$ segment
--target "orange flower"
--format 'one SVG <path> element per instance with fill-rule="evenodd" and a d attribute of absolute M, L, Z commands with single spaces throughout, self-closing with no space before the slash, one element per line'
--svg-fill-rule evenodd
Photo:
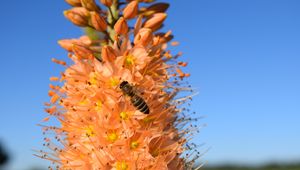
<path fill-rule="evenodd" d="M 48 93 L 51 98 L 49 103 L 46 103 L 46 112 L 50 115 L 43 120 L 49 122 L 55 117 L 60 123 L 60 127 L 48 126 L 42 126 L 45 134 L 50 130 L 56 134 L 54 138 L 45 138 L 45 145 L 51 152 L 40 151 L 38 156 L 53 162 L 61 169 L 87 170 L 94 169 L 133 170 L 145 169 L 149 170 L 182 169 L 191 169 L 198 156 L 190 155 L 184 159 L 181 154 L 193 153 L 194 148 L 189 143 L 191 135 L 197 129 L 192 126 L 187 127 L 187 123 L 193 120 L 184 113 L 188 110 L 185 107 L 191 96 L 176 98 L 181 91 L 192 90 L 188 87 L 182 87 L 182 79 L 190 75 L 183 72 L 182 67 L 188 66 L 186 62 L 175 61 L 180 55 L 173 56 L 167 49 L 167 43 L 173 38 L 170 32 L 157 34 L 153 31 L 159 28 L 166 17 L 165 10 L 169 5 L 160 3 L 141 10 L 144 14 L 149 9 L 155 14 L 136 16 L 137 1 L 131 1 L 123 11 L 126 18 L 138 17 L 134 27 L 128 26 L 124 18 L 102 17 L 103 14 L 116 13 L 119 9 L 109 1 L 100 1 L 109 8 L 107 12 L 97 11 L 94 1 L 82 1 L 83 7 L 74 7 L 71 14 L 67 16 L 71 21 L 80 26 L 88 24 L 93 25 L 95 29 L 102 32 L 104 36 L 99 36 L 99 39 L 94 39 L 84 36 L 79 39 L 62 40 L 58 43 L 68 51 L 73 64 L 67 66 L 65 61 L 53 59 L 53 61 L 66 67 L 65 71 L 58 77 L 49 78 L 54 81 L 60 80 L 60 85 L 51 85 Z M 123 93 L 120 84 L 126 80 L 133 89 L 132 93 L 142 99 L 150 111 L 146 114 L 141 112 L 139 108 L 135 107 L 130 96 Z M 72 4 L 77 5 L 77 1 L 67 1 Z M 87 10 L 94 10 L 86 15 Z M 142 24 L 143 19 L 147 21 Z"/>

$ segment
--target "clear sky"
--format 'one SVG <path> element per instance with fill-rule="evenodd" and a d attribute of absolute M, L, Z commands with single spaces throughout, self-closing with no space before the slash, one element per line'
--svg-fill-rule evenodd
<path fill-rule="evenodd" d="M 184 52 L 184 58 L 190 62 L 187 71 L 192 74 L 189 82 L 200 92 L 193 101 L 193 110 L 207 117 L 198 124 L 208 124 L 195 139 L 198 143 L 206 143 L 202 150 L 211 147 L 210 151 L 203 156 L 202 160 L 210 164 L 231 162 L 248 163 L 261 163 L 271 161 L 283 161 L 300 160 L 300 60 L 300 0 L 177 0 L 172 2 L 166 25 L 166 29 L 172 29 L 176 37 L 181 43 L 176 49 Z M 62 11 L 69 8 L 63 0 L 22 0 L 8 0 L 1 2 L 0 19 L 1 28 L 0 49 L 1 54 L 0 71 L 1 80 L 0 87 L 1 91 L 0 114 L 0 141 L 13 156 L 9 166 L 13 170 L 21 170 L 34 165 L 46 166 L 48 162 L 33 157 L 31 149 L 37 149 L 42 148 L 42 140 L 41 129 L 35 125 L 46 115 L 43 111 L 43 102 L 48 101 L 47 93 L 48 89 L 49 77 L 57 74 L 63 69 L 50 61 L 52 57 L 66 59 L 66 52 L 57 45 L 56 41 L 60 39 L 77 37 L 82 34 L 81 30 L 68 22 L 62 15 Z"/>

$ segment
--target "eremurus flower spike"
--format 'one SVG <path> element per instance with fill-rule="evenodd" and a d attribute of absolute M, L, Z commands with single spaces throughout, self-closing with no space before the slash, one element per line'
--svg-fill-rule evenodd
<path fill-rule="evenodd" d="M 170 4 L 165 3 L 156 3 L 152 0 L 129 0 L 125 1 L 113 0 L 65 0 L 73 7 L 64 13 L 71 22 L 81 27 L 85 27 L 96 36 L 83 36 L 77 39 L 67 39 L 58 41 L 59 45 L 68 51 L 68 56 L 72 61 L 67 63 L 61 60 L 52 59 L 52 61 L 65 67 L 65 71 L 58 76 L 54 76 L 49 79 L 54 83 L 49 85 L 50 89 L 48 93 L 51 102 L 45 103 L 45 110 L 48 115 L 42 122 L 50 124 L 55 119 L 61 124 L 57 127 L 41 125 L 44 134 L 48 136 L 44 140 L 44 145 L 48 151 L 38 151 L 36 155 L 54 163 L 56 169 L 89 170 L 93 169 L 114 170 L 174 170 L 191 169 L 199 155 L 196 145 L 189 141 L 197 129 L 194 124 L 195 119 L 187 107 L 194 93 L 192 89 L 182 80 L 190 75 L 185 72 L 186 62 L 177 60 L 181 53 L 174 54 L 168 49 L 168 45 L 178 45 L 176 41 L 169 43 L 174 37 L 169 30 L 167 33 L 158 32 L 167 16 L 166 11 Z M 133 90 L 129 91 L 124 90 L 123 84 Z"/>

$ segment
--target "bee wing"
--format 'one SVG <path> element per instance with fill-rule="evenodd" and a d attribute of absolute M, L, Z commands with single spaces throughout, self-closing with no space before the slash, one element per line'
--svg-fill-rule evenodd
<path fill-rule="evenodd" d="M 143 88 L 139 86 L 134 85 L 133 84 L 132 89 L 134 93 L 134 94 L 141 95 L 143 92 L 142 88 L 143 90 Z"/>

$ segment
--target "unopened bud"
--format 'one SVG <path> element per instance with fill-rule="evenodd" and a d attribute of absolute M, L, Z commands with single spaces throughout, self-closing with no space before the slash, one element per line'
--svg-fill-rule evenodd
<path fill-rule="evenodd" d="M 144 28 L 140 29 L 138 33 L 135 37 L 134 42 L 135 45 L 139 45 L 146 46 L 151 43 L 152 43 L 153 39 L 153 37 L 152 30 L 148 28 Z"/>
<path fill-rule="evenodd" d="M 97 13 L 95 12 L 91 12 L 91 23 L 94 28 L 98 31 L 102 32 L 106 30 L 107 28 L 107 24 L 105 19 Z"/>
<path fill-rule="evenodd" d="M 89 13 L 85 8 L 81 7 L 76 7 L 74 8 L 73 8 L 69 10 L 64 11 L 64 14 L 67 19 L 68 19 L 74 24 L 78 26 L 84 27 L 88 25 L 88 21 Z"/>
<path fill-rule="evenodd" d="M 72 6 L 76 7 L 80 7 L 81 5 L 81 0 L 65 0 L 66 2 Z"/>
<path fill-rule="evenodd" d="M 144 10 L 143 15 L 148 17 L 149 16 L 150 16 L 156 13 L 162 13 L 166 11 L 169 8 L 169 4 L 167 3 L 158 3 L 154 4 L 150 6 Z"/>
<path fill-rule="evenodd" d="M 99 11 L 100 9 L 97 5 L 94 0 L 81 0 L 81 3 L 83 7 L 90 11 Z"/>
<path fill-rule="evenodd" d="M 160 27 L 165 19 L 166 19 L 167 15 L 164 13 L 157 13 L 153 15 L 150 19 L 146 20 L 145 24 L 144 22 L 144 27 L 149 28 L 153 30 Z"/>
<path fill-rule="evenodd" d="M 117 34 L 121 34 L 123 35 L 127 34 L 128 30 L 128 26 L 126 20 L 122 17 L 120 18 L 119 19 L 114 26 L 114 29 Z"/>
<path fill-rule="evenodd" d="M 91 59 L 93 56 L 93 52 L 87 48 L 87 47 L 75 44 L 73 44 L 73 46 L 72 50 L 76 56 L 80 59 Z"/>
<path fill-rule="evenodd" d="M 131 2 L 124 8 L 123 13 L 125 19 L 129 19 L 133 18 L 137 15 L 138 11 L 138 2 L 139 1 L 135 0 Z"/>
<path fill-rule="evenodd" d="M 71 50 L 72 52 L 73 46 L 74 41 L 73 40 L 65 39 L 63 40 L 59 40 L 58 43 L 60 46 L 70 52 Z"/>
<path fill-rule="evenodd" d="M 117 55 L 114 49 L 110 46 L 105 46 L 103 47 L 101 52 L 103 61 L 114 61 L 116 59 Z"/>
<path fill-rule="evenodd" d="M 73 50 L 73 46 L 74 44 L 84 46 L 90 46 L 92 44 L 92 40 L 87 36 L 82 36 L 78 39 L 67 39 L 59 40 L 58 43 L 60 46 L 70 52 Z"/>
<path fill-rule="evenodd" d="M 100 0 L 101 3 L 108 7 L 110 7 L 112 5 L 113 1 L 114 0 Z"/>

